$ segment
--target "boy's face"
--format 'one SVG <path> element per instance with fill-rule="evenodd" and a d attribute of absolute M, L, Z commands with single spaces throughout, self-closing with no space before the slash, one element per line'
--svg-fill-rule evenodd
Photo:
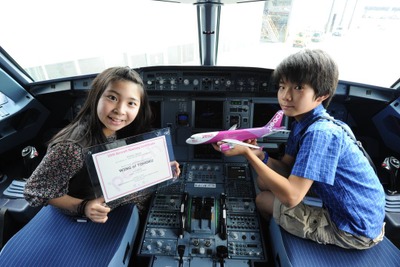
<path fill-rule="evenodd" d="M 109 136 L 128 125 L 134 121 L 140 109 L 141 102 L 142 88 L 136 83 L 129 81 L 117 81 L 110 84 L 103 93 L 99 100 L 97 108 L 97 115 L 104 126 L 103 130 L 104 136 Z"/>
<path fill-rule="evenodd" d="M 302 118 L 304 114 L 310 111 L 316 107 L 324 101 L 328 96 L 322 96 L 315 99 L 315 93 L 313 88 L 309 85 L 305 84 L 301 85 L 297 84 L 281 79 L 279 83 L 278 95 L 277 93 L 279 103 L 286 116 L 293 117 L 298 121 Z"/>

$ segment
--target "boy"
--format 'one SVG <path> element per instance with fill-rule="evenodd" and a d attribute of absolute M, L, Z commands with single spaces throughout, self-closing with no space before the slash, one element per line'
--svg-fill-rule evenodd
<path fill-rule="evenodd" d="M 348 249 L 366 249 L 372 247 L 382 240 L 384 233 L 385 199 L 383 187 L 366 157 L 342 127 L 327 119 L 316 119 L 321 116 L 329 116 L 325 109 L 334 95 L 338 81 L 338 67 L 328 54 L 320 50 L 303 50 L 284 59 L 277 67 L 273 75 L 274 80 L 279 84 L 277 97 L 284 114 L 295 119 L 287 144 L 285 154 L 280 160 L 269 158 L 267 153 L 244 146 L 237 145 L 233 149 L 223 152 L 226 156 L 243 155 L 258 174 L 257 183 L 261 192 L 257 195 L 256 202 L 259 211 L 266 219 L 271 214 L 278 224 L 292 234 L 324 244 L 332 244 Z M 313 207 L 305 205 L 302 200 L 311 188 L 323 201 L 323 207 Z M 212 144 L 217 151 L 221 143 Z M 256 140 L 248 140 L 254 144 Z M 345 123 L 339 122 L 345 127 Z"/>

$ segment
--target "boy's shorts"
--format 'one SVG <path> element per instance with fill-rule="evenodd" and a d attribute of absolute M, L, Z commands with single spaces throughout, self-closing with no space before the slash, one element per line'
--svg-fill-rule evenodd
<path fill-rule="evenodd" d="M 327 210 L 321 207 L 316 207 L 307 205 L 302 202 L 292 208 L 288 208 L 285 206 L 275 197 L 273 212 L 273 216 L 276 222 L 283 228 L 290 233 L 297 236 L 315 241 L 322 244 L 333 244 L 348 249 L 368 249 L 383 240 L 384 234 L 384 223 L 383 225 L 381 234 L 377 238 L 373 239 L 361 236 L 356 236 L 348 233 L 337 228 L 335 224 L 331 220 Z"/>

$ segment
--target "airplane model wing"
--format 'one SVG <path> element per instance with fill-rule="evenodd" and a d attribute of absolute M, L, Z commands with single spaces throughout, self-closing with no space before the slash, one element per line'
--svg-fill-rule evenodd
<path fill-rule="evenodd" d="M 236 130 L 237 126 L 237 124 L 232 125 L 228 130 L 230 131 L 231 130 Z"/>
<path fill-rule="evenodd" d="M 220 151 L 225 151 L 229 150 L 233 148 L 235 144 L 246 146 L 257 149 L 262 149 L 261 147 L 250 144 L 234 139 L 223 139 L 222 142 L 225 142 L 225 144 L 220 145 Z"/>

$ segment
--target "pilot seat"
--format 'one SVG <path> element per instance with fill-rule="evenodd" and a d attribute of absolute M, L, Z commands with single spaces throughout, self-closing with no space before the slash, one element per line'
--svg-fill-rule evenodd
<path fill-rule="evenodd" d="M 366 250 L 355 250 L 345 249 L 331 245 L 323 245 L 316 242 L 298 237 L 291 234 L 286 231 L 277 224 L 274 219 L 270 219 L 269 233 L 271 238 L 273 259 L 275 266 L 284 267 L 318 267 L 322 266 L 327 267 L 341 267 L 345 266 L 360 267 L 372 266 L 381 267 L 400 267 L 400 250 L 385 236 L 382 242 L 371 248 Z M 314 201 L 311 197 L 308 201 Z"/>
<path fill-rule="evenodd" d="M 104 266 L 128 266 L 134 245 L 135 238 L 139 227 L 139 215 L 137 207 L 133 204 L 129 204 L 117 208 L 110 212 L 107 222 L 103 224 L 90 222 L 78 222 L 71 217 L 65 215 L 56 208 L 50 205 L 42 208 L 29 223 L 28 223 L 7 242 L 0 253 L 0 266 L 5 266 L 9 267 L 18 266 L 75 266 L 95 267 Z"/>

